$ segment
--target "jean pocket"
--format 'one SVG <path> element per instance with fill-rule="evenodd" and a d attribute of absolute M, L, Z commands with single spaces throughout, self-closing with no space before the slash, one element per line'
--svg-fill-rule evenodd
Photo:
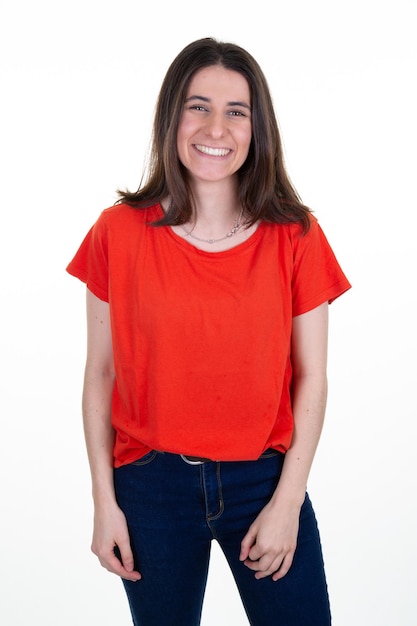
<path fill-rule="evenodd" d="M 156 450 L 152 450 L 146 454 L 142 457 L 138 459 L 138 460 L 131 463 L 131 465 L 138 466 L 146 465 L 150 463 L 154 460 L 158 453 Z"/>

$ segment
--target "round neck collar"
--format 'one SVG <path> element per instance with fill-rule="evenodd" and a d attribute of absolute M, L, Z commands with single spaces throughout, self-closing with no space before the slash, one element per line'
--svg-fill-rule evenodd
<path fill-rule="evenodd" d="M 167 226 L 161 227 L 164 231 L 177 245 L 190 252 L 200 256 L 205 256 L 213 258 L 218 258 L 233 255 L 245 250 L 253 245 L 260 237 L 265 226 L 265 222 L 260 222 L 254 232 L 245 240 L 224 250 L 216 251 L 212 251 L 201 248 L 194 244 L 192 241 L 188 240 L 174 232 L 171 226 Z M 158 217 L 164 215 L 163 208 L 159 202 L 156 206 L 158 214 Z"/>

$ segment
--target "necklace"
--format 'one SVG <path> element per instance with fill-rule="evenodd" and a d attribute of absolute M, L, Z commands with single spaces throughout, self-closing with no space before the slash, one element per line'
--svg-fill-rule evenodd
<path fill-rule="evenodd" d="M 239 215 L 232 228 L 225 236 L 215 239 L 205 239 L 199 237 L 193 233 L 194 226 L 191 230 L 187 230 L 182 224 L 181 227 L 185 233 L 186 237 L 190 237 L 197 240 L 201 242 L 212 244 L 225 240 L 233 236 L 240 228 L 242 224 L 243 206 Z"/>

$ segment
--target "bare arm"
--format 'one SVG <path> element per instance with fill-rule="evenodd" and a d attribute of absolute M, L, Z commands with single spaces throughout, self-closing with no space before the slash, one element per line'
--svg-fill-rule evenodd
<path fill-rule="evenodd" d="M 109 308 L 108 303 L 101 301 L 87 289 L 87 355 L 84 380 L 83 397 L 83 410 L 84 430 L 92 481 L 92 489 L 95 511 L 92 550 L 98 557 L 103 567 L 124 578 L 131 580 L 139 580 L 140 574 L 134 571 L 133 559 L 125 517 L 117 504 L 114 491 L 113 470 L 113 453 L 114 433 L 111 423 L 111 400 L 114 381 L 114 370 Z M 115 556 L 114 549 L 117 544 L 120 551 L 122 562 Z"/>
<path fill-rule="evenodd" d="M 262 578 L 271 575 L 275 581 L 283 577 L 291 566 L 296 546 L 300 512 L 305 496 L 308 477 L 322 430 L 327 397 L 327 359 L 328 305 L 326 303 L 309 312 L 294 318 L 292 344 L 294 433 L 291 447 L 286 453 L 283 469 L 278 486 L 270 502 L 262 511 L 250 528 L 242 543 L 241 558 L 249 568 L 256 572 L 255 577 Z"/>

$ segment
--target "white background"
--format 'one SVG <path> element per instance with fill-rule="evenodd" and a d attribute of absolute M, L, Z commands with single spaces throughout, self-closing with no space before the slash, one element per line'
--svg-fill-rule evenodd
<path fill-rule="evenodd" d="M 416 2 L 411 0 L 287 1 L 142 2 L 131 0 L 0 0 L 1 301 L 1 565 L 0 622 L 6 626 L 35 624 L 45 626 L 120 626 L 131 623 L 121 583 L 102 569 L 90 552 L 91 514 L 90 486 L 81 425 L 80 400 L 85 344 L 84 287 L 64 270 L 98 213 L 116 200 L 116 187 L 137 188 L 148 145 L 156 95 L 170 61 L 188 42 L 206 35 L 242 44 L 259 61 L 269 80 L 285 145 L 289 173 L 305 203 L 312 207 L 354 288 L 331 306 L 329 371 L 330 393 L 325 429 L 308 487 L 320 522 L 335 626 L 415 626 L 416 542 L 415 480 L 416 476 L 416 271 L 414 215 L 416 208 Z M 243 626 L 247 623 L 229 573 L 218 550 L 214 548 L 202 625 Z"/>

